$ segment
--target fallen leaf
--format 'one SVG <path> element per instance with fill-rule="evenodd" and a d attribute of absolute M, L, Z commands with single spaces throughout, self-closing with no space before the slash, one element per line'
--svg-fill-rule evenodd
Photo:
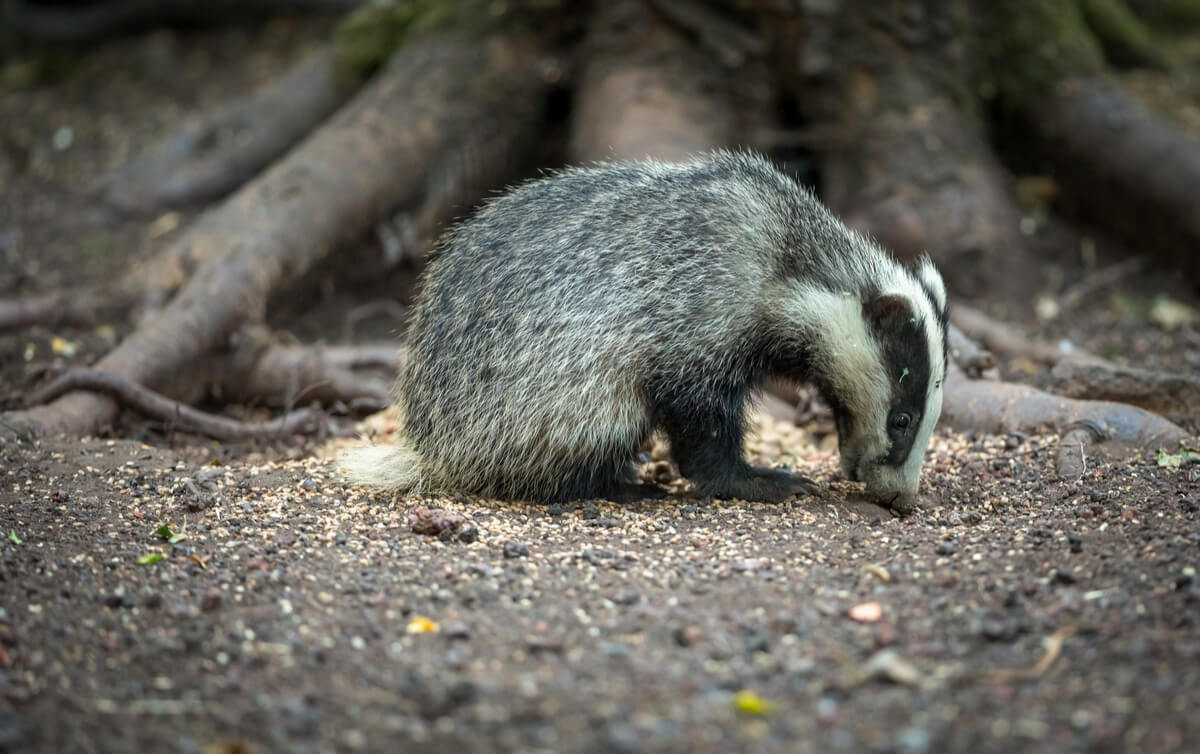
<path fill-rule="evenodd" d="M 174 544 L 186 539 L 186 535 L 174 532 L 169 525 L 165 524 L 155 531 L 155 533 L 172 544 Z"/>
<path fill-rule="evenodd" d="M 1173 454 L 1169 454 L 1160 448 L 1156 454 L 1156 460 L 1159 467 L 1177 468 L 1186 462 L 1200 462 L 1200 453 L 1189 449 L 1181 449 L 1179 453 Z"/>
<path fill-rule="evenodd" d="M 1175 330 L 1182 326 L 1194 323 L 1197 319 L 1197 312 L 1188 305 L 1166 296 L 1159 295 L 1155 298 L 1151 305 L 1149 315 L 1150 320 L 1165 330 Z"/>
<path fill-rule="evenodd" d="M 407 624 L 406 631 L 409 634 L 413 634 L 436 633 L 440 631 L 440 627 L 438 623 L 424 616 L 416 616 Z"/>
<path fill-rule="evenodd" d="M 884 568 L 877 564 L 865 564 L 864 569 L 871 574 L 883 582 L 890 582 L 890 573 Z"/>
<path fill-rule="evenodd" d="M 869 602 L 854 606 L 849 612 L 849 617 L 855 621 L 865 623 L 872 623 L 880 620 L 882 616 L 882 606 L 877 602 Z"/>
<path fill-rule="evenodd" d="M 16 534 L 15 529 L 10 529 L 8 536 L 9 541 L 15 545 L 19 545 L 23 543 L 23 540 Z"/>
<path fill-rule="evenodd" d="M 153 553 L 149 553 L 142 556 L 137 559 L 137 563 L 140 565 L 150 565 L 163 560 L 164 556 L 162 553 L 155 552 Z"/>
<path fill-rule="evenodd" d="M 743 690 L 734 694 L 733 699 L 733 704 L 736 711 L 744 715 L 759 716 L 769 715 L 772 711 L 774 707 L 772 703 L 751 691 Z"/>

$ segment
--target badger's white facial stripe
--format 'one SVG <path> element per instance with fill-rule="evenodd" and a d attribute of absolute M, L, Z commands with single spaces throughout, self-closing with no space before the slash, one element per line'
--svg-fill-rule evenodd
<path fill-rule="evenodd" d="M 947 293 L 941 275 L 934 266 L 931 259 L 927 255 L 920 258 L 916 271 L 917 278 L 929 293 L 938 312 L 931 313 L 936 317 L 941 312 L 945 311 L 947 304 Z"/>
<path fill-rule="evenodd" d="M 829 291 L 806 282 L 794 281 L 785 295 L 782 315 L 789 331 L 811 340 L 815 372 L 825 376 L 848 414 L 857 419 L 853 424 L 854 442 L 863 447 L 865 453 L 877 456 L 886 453 L 888 441 L 884 429 L 888 414 L 891 386 L 882 366 L 882 354 L 863 317 L 863 306 L 856 293 Z"/>

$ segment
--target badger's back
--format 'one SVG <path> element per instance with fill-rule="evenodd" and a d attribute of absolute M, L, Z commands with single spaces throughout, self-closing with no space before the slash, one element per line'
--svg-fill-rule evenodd
<path fill-rule="evenodd" d="M 685 373 L 708 375 L 714 392 L 730 370 L 742 372 L 757 325 L 762 292 L 785 240 L 788 215 L 794 211 L 797 187 L 759 158 L 722 153 L 708 160 L 680 165 L 647 162 L 572 169 L 520 187 L 486 205 L 477 215 L 448 234 L 427 270 L 408 336 L 409 359 L 399 385 L 407 439 L 419 456 L 423 485 L 516 497 L 552 495 L 560 490 L 591 488 L 592 477 L 617 475 L 652 430 L 644 389 L 648 380 L 668 381 Z"/>

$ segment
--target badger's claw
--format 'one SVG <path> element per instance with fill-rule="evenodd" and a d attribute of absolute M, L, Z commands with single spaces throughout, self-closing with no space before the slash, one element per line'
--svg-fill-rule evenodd
<path fill-rule="evenodd" d="M 822 492 L 818 485 L 805 476 L 785 470 L 752 468 L 749 475 L 739 479 L 726 481 L 711 493 L 718 498 L 737 498 L 745 500 L 778 503 L 789 499 L 796 495 L 819 496 Z"/>

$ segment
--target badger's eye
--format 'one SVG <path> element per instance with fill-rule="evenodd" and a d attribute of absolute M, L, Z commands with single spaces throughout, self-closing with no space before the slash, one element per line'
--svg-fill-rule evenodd
<path fill-rule="evenodd" d="M 899 430 L 903 430 L 908 428 L 911 422 L 911 416 L 905 412 L 899 412 L 892 415 L 891 421 L 892 427 Z"/>

